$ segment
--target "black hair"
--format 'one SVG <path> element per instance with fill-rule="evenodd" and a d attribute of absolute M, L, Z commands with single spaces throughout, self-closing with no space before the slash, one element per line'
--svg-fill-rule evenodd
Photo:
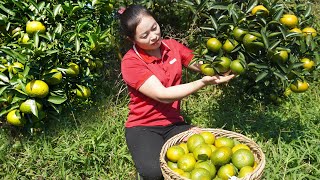
<path fill-rule="evenodd" d="M 138 5 L 133 5 L 135 4 L 128 6 L 125 10 L 120 16 L 120 24 L 122 33 L 126 36 L 133 40 L 136 32 L 136 28 L 140 22 L 143 15 L 149 16 L 153 17 L 152 13 L 146 8 L 144 6 Z"/>

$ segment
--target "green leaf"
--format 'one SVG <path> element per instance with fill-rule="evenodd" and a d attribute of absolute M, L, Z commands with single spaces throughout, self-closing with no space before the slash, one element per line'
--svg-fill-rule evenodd
<path fill-rule="evenodd" d="M 45 6 L 45 2 L 43 1 L 39 3 L 38 6 L 39 11 L 43 11 L 42 10 Z"/>
<path fill-rule="evenodd" d="M 33 115 L 34 114 L 37 118 L 38 116 L 38 109 L 36 105 L 36 101 L 33 99 L 29 99 L 28 103 L 29 101 L 30 103 L 30 107 Z"/>
<path fill-rule="evenodd" d="M 71 16 L 80 9 L 82 8 L 80 6 L 76 6 L 74 7 L 73 7 L 69 14 L 69 16 Z"/>
<path fill-rule="evenodd" d="M 218 24 L 216 20 L 213 16 L 210 15 L 210 19 L 212 23 L 213 27 L 217 32 L 218 29 Z"/>
<path fill-rule="evenodd" d="M 15 12 L 14 12 L 7 8 L 2 5 L 0 5 L 0 9 L 1 9 L 8 14 L 12 16 L 15 16 L 16 15 Z"/>
<path fill-rule="evenodd" d="M 20 92 L 20 93 L 16 93 L 16 94 L 13 98 L 11 104 L 15 104 L 14 103 L 26 100 L 27 96 L 28 95 L 21 94 L 21 93 L 21 89 L 20 91 L 17 92 Z"/>
<path fill-rule="evenodd" d="M 50 97 L 49 95 L 48 101 L 54 104 L 60 104 L 64 103 L 67 99 L 66 97 L 60 96 L 55 96 L 51 95 Z"/>
<path fill-rule="evenodd" d="M 4 82 L 9 83 L 9 78 L 4 74 L 0 72 L 0 80 Z"/>
<path fill-rule="evenodd" d="M 280 20 L 281 16 L 282 17 L 284 10 L 284 8 L 282 7 L 278 10 L 277 10 L 275 14 L 273 19 L 276 21 Z"/>
<path fill-rule="evenodd" d="M 279 40 L 273 43 L 269 46 L 269 50 L 272 50 L 278 46 L 282 41 L 283 40 Z"/>
<path fill-rule="evenodd" d="M 38 48 L 39 44 L 39 34 L 37 31 L 34 35 L 33 39 L 34 41 L 34 47 L 37 48 Z"/>
<path fill-rule="evenodd" d="M 18 1 L 10 1 L 12 2 L 18 7 L 22 10 L 24 11 L 25 9 L 22 4 Z"/>
<path fill-rule="evenodd" d="M 60 13 L 62 9 L 62 5 L 60 4 L 59 4 L 55 6 L 53 10 L 53 16 L 54 18 Z"/>
<path fill-rule="evenodd" d="M 79 52 L 80 48 L 80 41 L 78 37 L 77 38 L 76 36 L 75 41 L 76 52 Z"/>
<path fill-rule="evenodd" d="M 307 8 L 304 13 L 304 17 L 306 17 L 306 18 L 310 16 L 312 9 L 312 4 L 310 3 L 308 3 Z"/>
<path fill-rule="evenodd" d="M 246 12 L 246 13 L 250 13 L 253 8 L 258 5 L 258 0 L 254 0 L 253 2 L 252 0 L 248 6 L 248 8 Z"/>
<path fill-rule="evenodd" d="M 266 49 L 270 48 L 269 47 L 269 43 L 268 39 L 266 35 L 266 27 L 262 27 L 264 28 L 261 28 L 261 33 L 263 42 Z"/>
<path fill-rule="evenodd" d="M 20 105 L 16 104 L 12 106 L 8 109 L 3 109 L 0 113 L 0 117 L 1 117 L 11 111 L 20 107 L 18 106 Z"/>
<path fill-rule="evenodd" d="M 273 74 L 283 80 L 287 80 L 287 79 L 286 75 L 283 74 L 279 72 L 275 71 L 274 73 L 273 71 Z"/>
<path fill-rule="evenodd" d="M 268 72 L 266 71 L 262 71 L 264 72 L 259 73 L 255 81 L 256 82 L 258 82 L 263 79 L 268 75 Z"/>
<path fill-rule="evenodd" d="M 56 29 L 55 27 L 54 33 L 61 35 L 63 28 L 62 24 L 60 23 L 58 23 Z"/>
<path fill-rule="evenodd" d="M 220 5 L 214 5 L 212 6 L 211 6 L 209 10 L 213 9 L 222 10 L 227 10 L 228 8 L 228 6 Z"/>
<path fill-rule="evenodd" d="M 12 57 L 13 58 L 17 59 L 22 63 L 24 64 L 26 62 L 25 58 L 26 57 L 17 52 L 10 49 L 7 49 L 1 48 L 1 52 L 2 51 L 6 54 Z"/>
<path fill-rule="evenodd" d="M 8 87 L 8 86 L 4 86 L 0 88 L 0 96 Z"/>

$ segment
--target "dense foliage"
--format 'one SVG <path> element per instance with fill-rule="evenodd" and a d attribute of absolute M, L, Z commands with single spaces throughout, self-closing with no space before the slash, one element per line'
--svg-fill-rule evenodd
<path fill-rule="evenodd" d="M 109 65 L 111 60 L 116 61 L 115 59 L 118 49 L 115 37 L 116 22 L 113 7 L 114 2 L 108 1 L 91 1 L 87 0 L 79 1 L 24 1 L 6 0 L 0 2 L 0 25 L 1 29 L 0 44 L 0 57 L 1 61 L 0 72 L 0 105 L 1 109 L 0 116 L 4 121 L 6 115 L 9 123 L 30 128 L 35 127 L 41 127 L 46 117 L 53 118 L 55 114 L 60 113 L 62 107 L 72 106 L 77 106 L 89 103 L 90 95 L 94 93 L 97 86 L 101 81 L 105 81 L 106 71 L 109 71 L 106 66 Z M 38 89 L 45 89 L 46 92 L 42 92 Z M 8 116 L 8 112 L 14 112 Z M 42 106 L 36 106 L 37 103 Z M 24 102 L 24 106 L 20 105 Z"/>

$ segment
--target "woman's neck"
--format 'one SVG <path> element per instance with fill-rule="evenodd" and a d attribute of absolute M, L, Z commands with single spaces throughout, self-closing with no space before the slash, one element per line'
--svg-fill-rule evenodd
<path fill-rule="evenodd" d="M 161 58 L 161 53 L 160 48 L 156 48 L 158 49 L 150 50 L 145 50 L 146 53 L 152 56 L 154 56 L 158 58 Z"/>

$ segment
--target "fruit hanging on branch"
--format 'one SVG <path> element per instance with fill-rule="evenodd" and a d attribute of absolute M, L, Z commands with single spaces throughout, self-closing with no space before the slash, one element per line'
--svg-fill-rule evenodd
<path fill-rule="evenodd" d="M 203 61 L 204 67 L 213 68 L 216 73 L 222 74 L 228 70 L 238 75 L 238 81 L 245 93 L 256 94 L 258 98 L 264 99 L 263 96 L 268 97 L 271 92 L 277 96 L 284 97 L 284 93 L 288 87 L 296 86 L 298 88 L 291 88 L 293 92 L 304 92 L 309 88 L 304 88 L 300 89 L 296 82 L 303 80 L 310 82 L 316 79 L 320 60 L 320 39 L 317 34 L 317 29 L 314 16 L 311 12 L 312 7 L 312 3 L 306 3 L 305 6 L 300 5 L 295 8 L 287 6 L 283 2 L 275 1 L 251 1 L 210 2 L 210 9 L 201 11 L 204 14 L 199 21 L 201 28 L 199 35 L 202 39 L 198 46 L 201 47 L 206 47 L 209 51 L 205 54 L 195 51 L 195 61 Z M 231 60 L 226 63 L 227 59 Z"/>

